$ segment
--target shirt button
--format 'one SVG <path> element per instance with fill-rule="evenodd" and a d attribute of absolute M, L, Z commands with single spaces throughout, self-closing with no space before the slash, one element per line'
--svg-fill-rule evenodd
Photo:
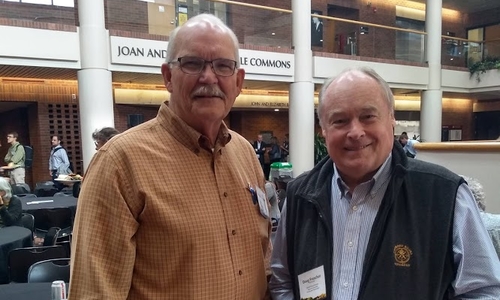
<path fill-rule="evenodd" d="M 353 246 L 353 242 L 349 241 L 348 244 L 349 247 L 352 247 Z"/>
<path fill-rule="evenodd" d="M 223 195 L 225 197 L 229 196 L 228 195 L 227 192 L 224 192 Z"/>
<path fill-rule="evenodd" d="M 355 211 L 359 210 L 358 209 L 358 205 L 357 207 L 356 205 L 351 208 Z"/>
<path fill-rule="evenodd" d="M 236 230 L 232 230 L 231 234 L 232 232 L 232 235 L 236 235 Z"/>
<path fill-rule="evenodd" d="M 343 285 L 344 288 L 347 288 L 348 287 L 348 283 L 346 282 L 344 282 Z"/>
<path fill-rule="evenodd" d="M 240 269 L 238 273 L 240 275 L 242 275 L 242 271 Z"/>

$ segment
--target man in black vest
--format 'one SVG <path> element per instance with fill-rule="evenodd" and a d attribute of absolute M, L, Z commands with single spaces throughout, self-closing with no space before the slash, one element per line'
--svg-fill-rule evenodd
<path fill-rule="evenodd" d="M 391 300 L 500 299 L 500 264 L 490 239 L 483 225 L 471 191 L 461 177 L 442 167 L 414 159 L 408 159 L 398 141 L 393 139 L 394 117 L 394 99 L 388 84 L 373 70 L 366 68 L 345 70 L 338 76 L 326 81 L 321 91 L 318 114 L 329 155 L 309 171 L 288 184 L 287 198 L 276 235 L 271 265 L 273 272 L 270 288 L 274 300 L 295 299 Z"/>

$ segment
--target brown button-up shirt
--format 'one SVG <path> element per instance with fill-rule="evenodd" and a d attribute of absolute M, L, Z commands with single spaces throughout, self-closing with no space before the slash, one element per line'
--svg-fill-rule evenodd
<path fill-rule="evenodd" d="M 214 299 L 262 299 L 266 296 L 270 221 L 261 214 L 258 203 L 254 204 L 249 187 L 264 189 L 264 175 L 250 144 L 241 136 L 222 125 L 215 146 L 207 146 L 204 136 L 188 126 L 163 103 L 156 118 L 127 131 L 112 139 L 95 156 L 86 174 L 79 200 L 74 230 L 69 299 Z"/>

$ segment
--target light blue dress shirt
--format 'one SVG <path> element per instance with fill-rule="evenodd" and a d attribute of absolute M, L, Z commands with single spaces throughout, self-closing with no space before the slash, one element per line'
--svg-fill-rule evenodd
<path fill-rule="evenodd" d="M 335 174 L 332 179 L 332 200 L 333 232 L 333 278 L 332 291 L 326 291 L 334 295 L 332 299 L 351 300 L 357 299 L 361 279 L 363 263 L 372 225 L 389 182 L 391 171 L 391 164 L 392 156 L 389 157 L 371 180 L 357 186 L 352 193 L 348 189 L 340 177 L 335 166 Z M 466 184 L 462 184 L 457 191 L 453 229 L 453 249 L 454 261 L 457 272 L 456 277 L 452 284 L 455 294 L 453 299 L 500 299 L 500 264 L 488 234 L 481 220 L 475 200 L 470 190 Z M 269 286 L 274 300 L 293 300 L 292 279 L 288 271 L 286 231 L 286 202 L 281 215 L 280 224 L 276 233 L 271 261 L 271 266 L 273 273 Z"/>

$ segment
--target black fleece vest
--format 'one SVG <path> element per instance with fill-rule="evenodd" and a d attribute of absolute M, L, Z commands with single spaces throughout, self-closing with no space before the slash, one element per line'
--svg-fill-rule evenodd
<path fill-rule="evenodd" d="M 461 177 L 440 166 L 412 159 L 407 159 L 401 147 L 395 144 L 392 154 L 392 172 L 390 182 L 373 225 L 364 260 L 359 296 L 358 300 L 401 300 L 438 300 L 447 299 L 451 284 L 455 276 L 453 264 L 452 241 L 453 217 L 457 187 L 464 181 Z M 297 276 L 323 264 L 325 272 L 327 299 L 332 299 L 332 262 L 333 256 L 331 198 L 331 182 L 334 170 L 331 159 L 325 159 L 312 170 L 289 183 L 287 190 L 287 218 L 286 228 L 289 272 L 294 284 L 295 299 L 300 299 Z"/>

